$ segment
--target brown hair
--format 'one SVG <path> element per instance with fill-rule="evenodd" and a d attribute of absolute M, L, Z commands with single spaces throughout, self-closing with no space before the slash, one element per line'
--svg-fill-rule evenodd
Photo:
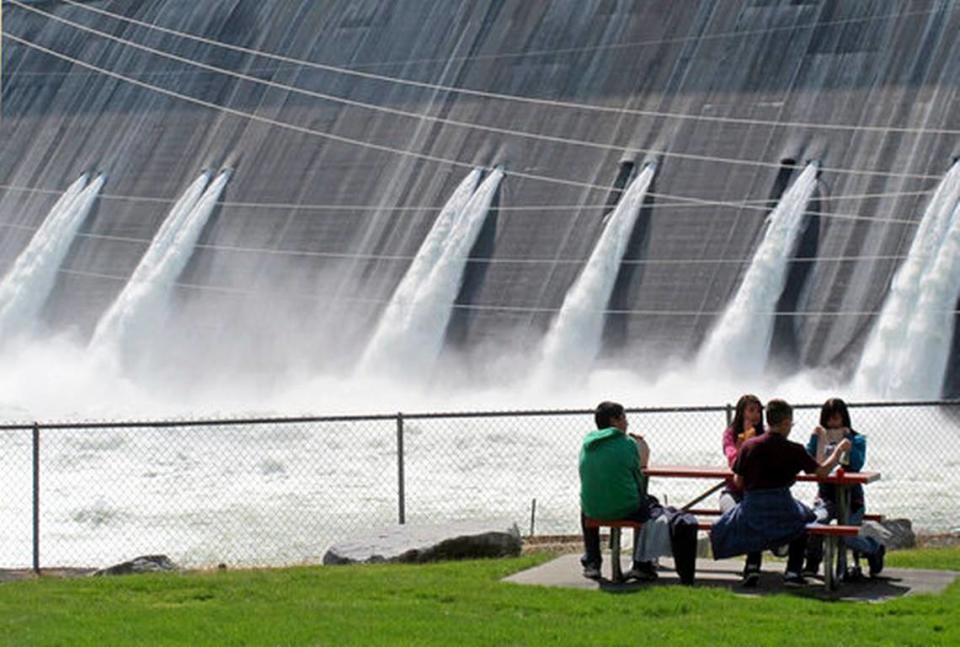
<path fill-rule="evenodd" d="M 783 399 L 773 399 L 768 402 L 766 409 L 766 416 L 768 425 L 772 427 L 778 426 L 785 421 L 793 418 L 793 407 Z"/>
<path fill-rule="evenodd" d="M 763 405 L 757 396 L 750 394 L 746 394 L 741 396 L 736 405 L 735 414 L 731 426 L 735 438 L 745 431 L 744 426 L 745 410 L 750 404 L 754 404 L 761 410 L 761 422 L 759 426 L 762 427 L 762 417 Z M 758 435 L 763 432 L 762 428 L 755 430 Z"/>

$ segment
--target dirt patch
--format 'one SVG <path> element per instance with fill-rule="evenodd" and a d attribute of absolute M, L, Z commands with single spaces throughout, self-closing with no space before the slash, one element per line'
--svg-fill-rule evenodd
<path fill-rule="evenodd" d="M 39 577 L 53 577 L 58 578 L 81 577 L 90 575 L 95 569 L 91 568 L 50 568 L 41 570 L 41 575 L 39 576 L 30 569 L 0 569 L 0 582 L 18 581 L 23 580 L 36 579 Z"/>
<path fill-rule="evenodd" d="M 943 533 L 939 534 L 917 535 L 917 548 L 937 548 L 957 546 L 960 545 L 960 533 Z"/>

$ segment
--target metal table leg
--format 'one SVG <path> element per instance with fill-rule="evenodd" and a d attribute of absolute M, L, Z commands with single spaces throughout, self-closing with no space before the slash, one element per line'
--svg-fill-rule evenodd
<path fill-rule="evenodd" d="M 611 528 L 610 537 L 611 559 L 611 565 L 612 581 L 619 583 L 623 581 L 623 576 L 620 559 L 621 529 L 617 527 Z"/>
<path fill-rule="evenodd" d="M 829 592 L 837 589 L 837 580 L 834 562 L 835 544 L 836 538 L 832 536 L 826 536 L 824 539 L 824 583 L 825 587 Z"/>
<path fill-rule="evenodd" d="M 849 506 L 850 488 L 841 484 L 836 486 L 838 508 L 837 521 L 837 525 L 847 525 L 849 521 Z M 841 578 L 845 576 L 847 568 L 847 564 L 846 545 L 842 538 L 837 538 L 837 562 L 836 569 L 837 577 Z"/>

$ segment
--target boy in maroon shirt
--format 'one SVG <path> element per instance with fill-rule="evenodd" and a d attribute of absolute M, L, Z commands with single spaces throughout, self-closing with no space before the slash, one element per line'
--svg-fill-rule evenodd
<path fill-rule="evenodd" d="M 789 543 L 789 555 L 784 581 L 787 586 L 805 585 L 801 572 L 805 548 L 805 525 L 815 519 L 812 511 L 791 496 L 790 490 L 799 472 L 814 473 L 819 477 L 825 477 L 839 460 L 841 454 L 849 449 L 849 441 L 843 440 L 823 463 L 819 463 L 807 453 L 804 447 L 787 439 L 793 425 L 793 409 L 785 400 L 774 399 L 768 403 L 766 409 L 768 432 L 749 440 L 741 447 L 733 467 L 735 484 L 745 492 L 742 502 L 721 516 L 711 530 L 711 540 L 715 560 Z"/>

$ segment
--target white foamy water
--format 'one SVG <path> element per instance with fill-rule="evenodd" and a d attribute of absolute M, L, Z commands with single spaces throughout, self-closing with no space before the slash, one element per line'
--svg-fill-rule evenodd
<path fill-rule="evenodd" d="M 768 219 L 768 226 L 763 238 L 736 294 L 708 336 L 698 356 L 698 364 L 702 372 L 729 374 L 739 373 L 745 377 L 759 378 L 765 370 L 773 335 L 776 305 L 784 289 L 789 264 L 799 240 L 806 209 L 817 183 L 817 164 L 810 163 L 793 184 L 783 195 Z"/>
<path fill-rule="evenodd" d="M 502 169 L 494 169 L 484 180 L 463 206 L 458 208 L 471 180 L 470 175 L 460 186 L 451 201 L 457 200 L 451 207 L 452 220 L 449 225 L 442 223 L 445 231 L 435 237 L 428 236 L 430 258 L 417 265 L 417 274 L 404 289 L 403 302 L 388 310 L 390 321 L 380 325 L 361 364 L 364 370 L 379 373 L 393 371 L 417 378 L 429 373 L 441 352 L 455 299 L 462 283 L 468 255 L 479 235 L 503 175 Z"/>
<path fill-rule="evenodd" d="M 189 260 L 197 241 L 230 175 L 224 171 L 206 188 L 210 174 L 204 173 L 193 182 L 181 198 L 176 202 L 122 291 L 98 323 L 89 346 L 93 352 L 116 358 L 138 341 L 148 338 L 153 327 L 166 315 L 173 285 Z"/>
<path fill-rule="evenodd" d="M 589 371 L 600 350 L 606 311 L 620 268 L 621 262 L 648 189 L 656 171 L 655 164 L 648 164 L 631 183 L 608 218 L 602 233 L 580 275 L 565 296 L 561 309 L 552 323 L 543 344 L 542 363 L 538 370 L 540 381 L 567 381 L 573 376 L 585 376 Z"/>
<path fill-rule="evenodd" d="M 889 388 L 898 397 L 904 399 L 936 399 L 940 398 L 951 350 L 956 315 L 955 308 L 960 291 L 960 206 L 954 210 L 951 226 L 932 263 L 920 281 L 917 305 L 910 319 L 904 342 L 900 347 L 887 349 L 896 361 Z"/>
<path fill-rule="evenodd" d="M 904 347 L 913 316 L 917 313 L 921 290 L 921 284 L 935 262 L 960 197 L 960 163 L 955 163 L 941 181 L 925 210 L 912 242 L 906 259 L 897 271 L 878 317 L 864 347 L 854 379 L 854 386 L 858 391 L 872 393 L 880 397 L 898 397 L 897 388 L 905 382 L 898 375 L 903 363 L 896 351 Z"/>
<path fill-rule="evenodd" d="M 73 183 L 56 202 L 42 224 L 0 284 L 0 338 L 5 342 L 16 336 L 31 332 L 38 316 L 55 283 L 57 274 L 79 229 L 90 210 L 106 179 L 102 174 L 88 185 L 86 173 Z"/>
<path fill-rule="evenodd" d="M 41 555 L 43 565 L 105 565 L 141 554 L 164 553 L 186 565 L 293 564 L 319 561 L 330 543 L 355 537 L 368 529 L 397 522 L 396 422 L 378 421 L 217 426 L 188 429 L 147 429 L 49 430 L 41 433 Z M 405 420 L 406 511 L 408 523 L 507 517 L 528 531 L 532 498 L 537 500 L 536 531 L 541 534 L 578 532 L 577 454 L 584 434 L 593 427 L 591 414 L 549 416 Z M 916 528 L 933 531 L 956 528 L 960 459 L 942 449 L 957 441 L 956 418 L 937 408 L 852 409 L 854 427 L 868 436 L 867 469 L 882 473 L 881 480 L 866 487 L 867 509 L 894 517 L 908 516 Z M 633 429 L 644 430 L 655 463 L 723 467 L 721 440 L 726 414 L 718 410 L 628 413 Z M 29 431 L 0 431 L 0 483 L 5 495 L 0 501 L 0 566 L 27 566 L 31 558 L 31 484 Z M 651 493 L 679 506 L 712 485 L 712 481 L 652 479 Z M 792 439 L 806 443 L 819 410 L 799 409 Z M 928 443 L 905 443 L 903 430 L 922 426 Z M 795 496 L 809 502 L 816 492 L 813 484 L 795 485 Z"/>
<path fill-rule="evenodd" d="M 392 362 L 395 356 L 404 357 L 417 354 L 418 349 L 410 346 L 414 342 L 406 337 L 418 322 L 417 307 L 432 307 L 421 294 L 428 289 L 427 281 L 436 265 L 446 252 L 446 243 L 456 221 L 461 215 L 475 191 L 481 176 L 480 169 L 474 169 L 463 179 L 442 209 L 394 293 L 380 320 L 360 362 L 360 373 L 375 373 L 381 371 L 383 366 Z"/>
<path fill-rule="evenodd" d="M 106 565 L 141 554 L 164 553 L 186 565 L 293 564 L 319 561 L 330 543 L 348 539 L 367 529 L 395 523 L 397 511 L 396 421 L 390 420 L 250 424 L 173 428 L 42 430 L 41 435 L 41 558 L 43 565 Z M 641 406 L 724 405 L 747 389 L 765 400 L 779 395 L 794 401 L 821 403 L 829 395 L 846 395 L 842 386 L 814 373 L 778 383 L 771 380 L 700 380 L 687 366 L 673 366 L 658 377 L 621 370 L 592 371 L 579 386 L 538 392 L 521 373 L 508 381 L 464 384 L 315 376 L 311 381 L 281 377 L 274 393 L 242 392 L 233 378 L 222 386 L 199 383 L 141 386 L 92 363 L 84 347 L 67 339 L 53 339 L 5 352 L 0 367 L 0 410 L 7 419 L 143 418 L 153 416 L 275 415 L 550 408 L 591 408 L 604 398 Z M 407 419 L 404 425 L 407 518 L 410 523 L 506 516 L 528 530 L 531 500 L 537 498 L 537 533 L 577 533 L 577 456 L 583 435 L 593 427 L 591 414 L 553 416 Z M 960 440 L 957 415 L 933 408 L 852 410 L 854 426 L 869 437 L 867 467 L 884 475 L 867 489 L 868 507 L 891 516 L 909 516 L 920 530 L 949 530 L 956 527 L 960 460 L 954 450 Z M 0 566 L 21 567 L 30 565 L 32 481 L 30 431 L 0 431 L 0 513 Z M 651 441 L 655 461 L 665 464 L 722 466 L 721 437 L 726 421 L 724 410 L 631 414 L 631 424 Z M 700 481 L 652 481 L 653 494 L 681 504 L 713 484 Z M 819 412 L 798 410 L 795 439 L 804 442 Z M 797 486 L 797 496 L 810 501 L 814 486 Z"/>

